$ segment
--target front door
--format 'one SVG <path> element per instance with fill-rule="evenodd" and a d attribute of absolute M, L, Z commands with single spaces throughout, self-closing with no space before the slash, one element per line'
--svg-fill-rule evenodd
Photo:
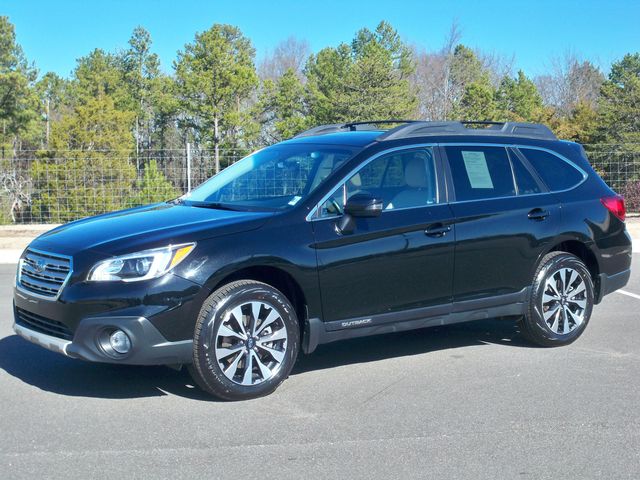
<path fill-rule="evenodd" d="M 376 156 L 339 186 L 319 210 L 318 217 L 313 222 L 323 309 L 323 321 L 330 322 L 374 316 L 380 314 L 447 304 L 451 303 L 455 227 L 451 210 L 444 200 L 444 177 L 438 178 L 437 162 L 431 147 L 398 150 Z M 383 212 L 376 218 L 356 218 L 351 232 L 340 232 L 338 228 L 345 202 L 355 193 L 366 193 L 383 200 Z M 362 323 L 376 324 L 365 318 Z"/>

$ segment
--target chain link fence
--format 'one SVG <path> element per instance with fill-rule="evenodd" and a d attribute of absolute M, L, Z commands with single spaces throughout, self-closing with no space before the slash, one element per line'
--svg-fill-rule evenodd
<path fill-rule="evenodd" d="M 588 157 L 593 167 L 608 185 L 618 193 L 624 196 L 627 212 L 640 213 L 640 144 L 618 144 L 612 145 L 600 144 L 598 145 L 585 145 Z"/>
<path fill-rule="evenodd" d="M 63 152 L 54 157 L 48 157 L 32 151 L 20 151 L 11 159 L 0 159 L 0 224 L 62 223 L 97 214 L 176 198 L 202 183 L 215 173 L 213 151 L 192 149 L 142 151 L 135 155 L 125 152 L 104 151 L 91 153 L 76 151 Z M 616 191 L 625 196 L 628 212 L 640 212 L 640 145 L 586 145 L 591 163 L 600 176 Z M 222 150 L 220 158 L 222 169 L 240 159 L 240 153 Z"/>
<path fill-rule="evenodd" d="M 55 157 L 41 155 L 37 152 L 20 151 L 11 159 L 0 159 L 0 224 L 62 223 L 89 216 L 176 198 L 210 178 L 215 172 L 215 162 L 212 150 L 181 149 L 177 150 L 156 150 L 142 151 L 135 155 L 128 152 L 106 151 L 90 152 L 78 151 L 58 152 Z M 220 157 L 221 169 L 242 158 L 237 152 L 221 151 Z"/>

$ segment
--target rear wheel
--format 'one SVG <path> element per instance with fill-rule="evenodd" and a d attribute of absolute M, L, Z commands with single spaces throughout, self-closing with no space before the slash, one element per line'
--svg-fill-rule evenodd
<path fill-rule="evenodd" d="M 534 276 L 528 310 L 520 323 L 522 334 L 535 344 L 551 347 L 570 344 L 583 333 L 589 321 L 593 306 L 594 294 L 592 278 L 585 264 L 576 256 L 563 252 L 551 252 L 542 259 Z"/>
<path fill-rule="evenodd" d="M 189 368 L 191 375 L 200 387 L 216 397 L 227 400 L 242 400 L 266 395 L 274 391 L 288 376 L 295 362 L 299 347 L 299 330 L 297 317 L 291 304 L 283 294 L 269 285 L 257 281 L 244 280 L 230 283 L 214 292 L 204 303 L 195 327 L 193 364 Z"/>

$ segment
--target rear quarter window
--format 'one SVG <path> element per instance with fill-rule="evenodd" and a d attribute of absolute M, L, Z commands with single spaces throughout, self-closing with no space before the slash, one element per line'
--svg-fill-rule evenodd
<path fill-rule="evenodd" d="M 456 200 L 464 201 L 485 199 L 512 196 L 516 195 L 511 166 L 505 147 L 465 146 L 446 146 L 445 151 L 450 165 Z"/>
<path fill-rule="evenodd" d="M 546 151 L 534 149 L 520 148 L 519 150 L 531 164 L 538 173 L 540 177 L 550 190 L 555 191 L 570 189 L 580 183 L 583 179 L 583 173 L 573 166 L 559 157 Z"/>

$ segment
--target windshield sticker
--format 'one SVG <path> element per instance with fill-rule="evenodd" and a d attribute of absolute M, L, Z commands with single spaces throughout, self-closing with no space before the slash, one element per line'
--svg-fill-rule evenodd
<path fill-rule="evenodd" d="M 462 156 L 470 183 L 471 188 L 486 189 L 490 189 L 494 188 L 484 152 L 474 151 L 462 151 Z"/>
<path fill-rule="evenodd" d="M 299 196 L 295 196 L 287 203 L 291 206 L 293 206 L 303 197 Z"/>

